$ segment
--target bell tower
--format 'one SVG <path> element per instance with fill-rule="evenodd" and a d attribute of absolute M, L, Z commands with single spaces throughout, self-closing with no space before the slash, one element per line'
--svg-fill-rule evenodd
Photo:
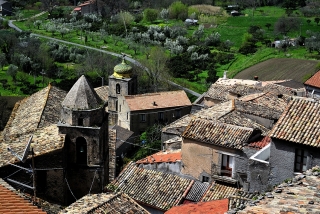
<path fill-rule="evenodd" d="M 136 76 L 132 74 L 132 67 L 126 63 L 126 62 L 123 56 L 122 62 L 114 67 L 114 73 L 110 76 L 109 77 L 109 84 L 108 107 L 108 111 L 110 115 L 109 120 L 109 125 L 116 125 L 117 123 L 118 117 L 119 105 L 118 100 L 119 96 L 133 95 L 137 94 L 137 78 Z"/>
<path fill-rule="evenodd" d="M 98 193 L 102 192 L 103 188 L 108 182 L 108 165 L 109 161 L 108 152 L 108 115 L 105 110 L 106 104 L 99 97 L 89 83 L 85 76 L 81 76 L 68 93 L 62 103 L 61 115 L 60 120 L 58 123 L 59 133 L 67 135 L 64 147 L 66 166 L 65 177 L 68 182 L 70 190 L 67 202 L 72 202 L 74 197 L 79 198 L 89 193 Z M 70 195 L 71 190 L 74 196 Z"/>

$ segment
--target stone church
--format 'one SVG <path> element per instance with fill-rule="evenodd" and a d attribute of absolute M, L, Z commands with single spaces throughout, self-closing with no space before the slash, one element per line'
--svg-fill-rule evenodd
<path fill-rule="evenodd" d="M 192 105 L 184 92 L 179 91 L 180 97 L 169 96 L 156 93 L 158 100 L 148 97 L 148 105 L 140 98 L 144 95 L 137 95 L 137 80 L 132 73 L 132 67 L 123 61 L 115 66 L 113 75 L 109 76 L 109 86 L 105 86 L 94 89 L 87 80 L 85 76 L 81 76 L 73 86 L 68 93 L 56 87 L 51 85 L 16 103 L 5 129 L 0 133 L 0 177 L 8 182 L 16 188 L 33 195 L 67 205 L 88 194 L 98 193 L 102 192 L 104 187 L 115 177 L 116 150 L 122 145 L 117 143 L 117 139 L 122 138 L 116 134 L 118 129 L 111 129 L 112 124 L 121 126 L 121 119 L 119 115 L 126 114 L 128 119 L 131 118 L 132 124 L 140 124 L 140 122 L 134 121 L 135 116 L 140 115 L 139 109 L 145 111 L 141 114 L 147 120 L 141 121 L 141 129 L 135 129 L 136 133 L 161 120 L 148 120 L 150 114 L 158 115 L 162 114 L 163 120 L 166 115 L 170 115 L 170 121 L 178 117 L 172 117 L 172 113 L 179 113 L 179 117 L 189 113 Z M 137 96 L 140 108 L 132 115 L 129 106 L 124 113 L 126 101 L 122 98 L 135 100 Z M 124 135 L 124 129 L 133 134 L 129 125 L 117 134 Z M 178 103 L 172 101 L 177 98 L 182 100 Z M 149 107 L 151 103 L 153 108 Z M 29 140 L 31 144 L 27 145 Z"/>

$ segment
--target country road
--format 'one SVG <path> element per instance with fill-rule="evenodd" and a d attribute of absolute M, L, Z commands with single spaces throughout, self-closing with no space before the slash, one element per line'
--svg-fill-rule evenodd
<path fill-rule="evenodd" d="M 37 34 L 32 33 L 30 34 L 38 37 L 56 41 L 58 42 L 76 46 L 88 49 L 97 51 L 111 55 L 118 57 L 123 57 L 121 56 L 123 55 L 112 52 L 104 50 L 101 50 L 101 49 L 88 46 L 70 42 L 59 39 L 54 38 Z M 167 80 L 169 84 L 170 84 L 180 89 L 184 90 L 189 93 L 197 97 L 199 97 L 202 95 L 198 93 L 182 86 L 175 83 L 169 80 Z M 127 56 L 126 55 L 126 60 L 127 60 L 141 68 L 146 70 L 149 68 L 147 68 L 138 62 L 138 61 Z M 8 26 L 18 31 L 21 32 L 23 31 L 13 24 L 13 22 L 15 20 L 9 20 Z"/>

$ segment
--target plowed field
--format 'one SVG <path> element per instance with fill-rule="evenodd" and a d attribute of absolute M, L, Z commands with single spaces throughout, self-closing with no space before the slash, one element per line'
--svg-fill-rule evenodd
<path fill-rule="evenodd" d="M 253 79 L 254 76 L 258 76 L 260 80 L 264 81 L 271 80 L 278 80 L 291 79 L 303 83 L 304 76 L 316 73 L 316 66 L 320 61 L 313 60 L 291 59 L 284 58 L 280 59 L 276 59 L 272 59 L 262 62 L 240 72 L 233 78 L 240 79 Z"/>

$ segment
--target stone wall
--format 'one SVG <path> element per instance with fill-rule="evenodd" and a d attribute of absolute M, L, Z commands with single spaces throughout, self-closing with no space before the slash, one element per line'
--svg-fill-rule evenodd
<path fill-rule="evenodd" d="M 110 129 L 109 132 L 109 143 L 108 141 L 109 147 L 109 182 L 111 182 L 115 179 L 116 173 L 116 130 L 112 129 Z"/>

